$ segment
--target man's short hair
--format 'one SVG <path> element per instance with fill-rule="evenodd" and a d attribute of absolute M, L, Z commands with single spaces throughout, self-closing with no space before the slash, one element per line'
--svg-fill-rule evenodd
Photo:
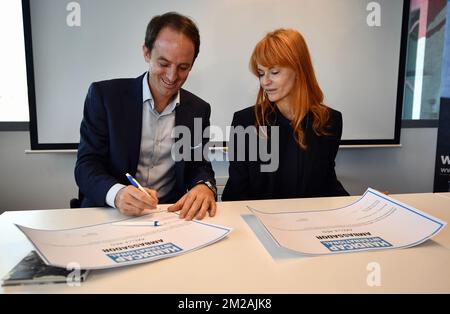
<path fill-rule="evenodd" d="M 145 40 L 145 45 L 150 51 L 153 49 L 154 43 L 159 33 L 163 28 L 168 27 L 183 34 L 187 37 L 193 42 L 194 46 L 194 62 L 199 52 L 200 46 L 200 36 L 199 31 L 195 23 L 189 18 L 185 16 L 175 12 L 169 12 L 162 15 L 154 16 L 148 24 L 146 31 Z"/>

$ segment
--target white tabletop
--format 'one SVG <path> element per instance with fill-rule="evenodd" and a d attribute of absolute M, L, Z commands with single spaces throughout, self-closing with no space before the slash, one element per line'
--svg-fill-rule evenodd
<path fill-rule="evenodd" d="M 413 248 L 332 255 L 303 258 L 275 258 L 270 255 L 241 215 L 249 214 L 248 205 L 264 210 L 303 210 L 336 208 L 347 205 L 360 197 L 336 197 L 328 198 L 233 202 L 218 203 L 217 217 L 204 219 L 209 222 L 233 228 L 233 232 L 225 239 L 197 251 L 171 258 L 133 266 L 104 270 L 91 271 L 87 281 L 77 288 L 63 284 L 14 286 L 0 288 L 0 293 L 187 293 L 331 293 L 426 292 L 450 292 L 450 233 L 448 225 L 433 239 Z M 66 209 L 6 212 L 0 216 L 1 246 L 0 274 L 1 278 L 32 249 L 31 244 L 12 223 L 19 223 L 30 227 L 52 229 L 75 227 L 116 220 L 120 216 L 115 209 L 93 208 L 89 209 Z M 450 198 L 440 195 L 428 193 L 391 195 L 391 197 L 450 223 Z M 381 285 L 370 287 L 366 281 L 371 271 L 367 269 L 369 263 L 379 263 L 381 274 Z"/>
<path fill-rule="evenodd" d="M 438 193 L 434 193 L 437 195 L 442 196 L 440 197 L 445 197 L 450 198 L 450 192 L 442 192 Z"/>

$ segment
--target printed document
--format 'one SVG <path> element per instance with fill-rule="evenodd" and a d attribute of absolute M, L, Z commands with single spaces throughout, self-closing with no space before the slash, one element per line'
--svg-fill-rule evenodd
<path fill-rule="evenodd" d="M 264 226 L 278 245 L 308 255 L 315 255 L 386 249 L 405 248 L 420 244 L 438 233 L 447 223 L 391 198 L 375 190 L 369 188 L 357 202 L 341 208 L 325 210 L 314 210 L 299 212 L 265 213 L 253 208 L 248 207 Z"/>
<path fill-rule="evenodd" d="M 128 218 L 124 220 L 71 229 L 59 230 L 42 230 L 16 225 L 30 240 L 45 263 L 49 265 L 61 267 L 78 264 L 80 269 L 98 269 L 116 267 L 148 262 L 177 255 L 201 248 L 220 240 L 230 233 L 232 229 L 199 221 L 187 221 L 180 219 L 178 214 L 161 210 L 148 215 L 135 218 Z"/>

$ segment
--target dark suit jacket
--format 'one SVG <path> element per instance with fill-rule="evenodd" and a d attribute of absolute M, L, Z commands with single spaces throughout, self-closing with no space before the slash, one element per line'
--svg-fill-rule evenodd
<path fill-rule="evenodd" d="M 296 197 L 312 197 L 349 195 L 337 179 L 335 171 L 335 158 L 337 153 L 342 132 L 342 118 L 341 113 L 330 108 L 330 126 L 328 130 L 331 134 L 330 136 L 317 136 L 312 129 L 312 121 L 309 123 L 305 123 L 305 118 L 302 125 L 306 128 L 305 132 L 307 148 L 306 152 L 301 152 L 303 164 L 300 169 L 303 169 L 302 177 Z M 277 171 L 273 172 L 260 172 L 261 161 L 258 157 L 258 161 L 230 161 L 229 172 L 229 177 L 222 196 L 222 201 L 262 199 L 271 199 L 284 198 L 278 191 L 284 187 L 278 186 L 277 175 Z M 233 116 L 232 126 L 243 126 L 244 128 L 255 125 L 255 117 L 254 108 L 253 106 L 237 112 Z M 282 179 L 289 184 L 297 184 L 294 181 L 295 175 Z M 284 138 L 280 138 L 280 146 L 287 142 Z M 311 114 L 309 114 L 309 119 L 313 119 Z M 248 147 L 246 149 L 248 155 Z"/>
<path fill-rule="evenodd" d="M 107 192 L 115 183 L 129 184 L 124 173 L 136 174 L 139 157 L 141 137 L 143 104 L 142 99 L 142 76 L 134 79 L 117 79 L 93 83 L 90 87 L 85 101 L 83 118 L 80 129 L 80 143 L 78 147 L 78 156 L 75 168 L 75 178 L 80 190 L 82 207 L 107 206 L 105 200 Z M 209 180 L 215 183 L 213 170 L 210 163 L 204 160 L 200 161 L 182 161 L 175 162 L 175 171 L 176 181 L 173 193 L 160 202 L 171 203 L 177 201 L 183 194 L 200 180 Z M 195 140 L 202 141 L 203 145 L 208 144 L 208 139 L 194 139 L 194 118 L 202 118 L 202 131 L 209 126 L 210 110 L 210 105 L 190 92 L 182 89 L 180 93 L 180 103 L 175 110 L 175 126 L 185 126 L 190 129 L 192 136 L 192 147 L 196 145 Z"/>

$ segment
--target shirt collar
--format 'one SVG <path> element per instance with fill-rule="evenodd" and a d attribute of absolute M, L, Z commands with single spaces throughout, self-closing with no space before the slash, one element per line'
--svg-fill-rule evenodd
<path fill-rule="evenodd" d="M 149 101 L 151 109 L 154 110 L 154 102 L 148 82 L 148 78 L 149 74 L 148 71 L 147 71 L 143 78 L 142 87 L 143 95 L 143 104 L 147 101 Z M 180 91 L 179 89 L 175 97 L 169 104 L 165 109 L 163 112 L 172 112 L 180 103 Z"/>

